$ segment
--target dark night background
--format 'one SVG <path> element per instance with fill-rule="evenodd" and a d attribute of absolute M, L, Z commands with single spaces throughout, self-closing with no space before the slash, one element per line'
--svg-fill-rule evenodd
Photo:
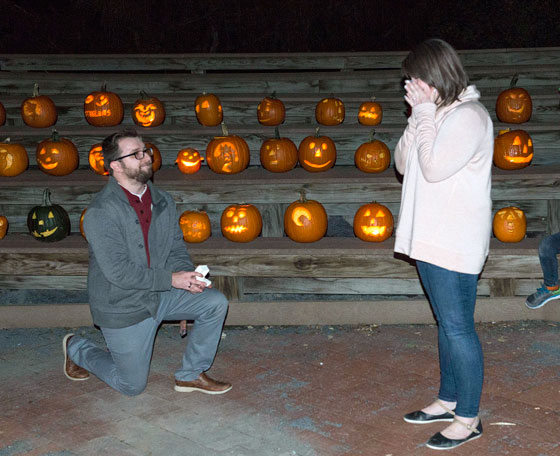
<path fill-rule="evenodd" d="M 0 0 L 0 53 L 120 53 L 305 52 L 369 51 L 407 50 L 426 38 L 439 37 L 447 40 L 458 49 L 560 46 L 560 0 L 476 0 L 472 1 L 330 0 L 290 0 L 278 1 L 252 0 L 159 0 L 77 0 L 71 1 L 49 0 Z"/>

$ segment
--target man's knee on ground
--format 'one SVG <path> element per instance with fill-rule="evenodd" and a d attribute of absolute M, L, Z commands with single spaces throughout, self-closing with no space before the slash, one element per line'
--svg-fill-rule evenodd
<path fill-rule="evenodd" d="M 121 382 L 118 386 L 118 390 L 123 394 L 131 397 L 140 395 L 146 388 L 147 384 L 147 380 L 143 382 L 131 383 L 123 383 Z"/>

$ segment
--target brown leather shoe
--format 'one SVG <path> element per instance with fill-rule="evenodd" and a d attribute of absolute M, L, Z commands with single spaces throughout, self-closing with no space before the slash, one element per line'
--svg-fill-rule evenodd
<path fill-rule="evenodd" d="M 74 381 L 81 381 L 89 379 L 90 374 L 87 370 L 79 366 L 72 361 L 68 355 L 67 350 L 68 343 L 70 339 L 75 335 L 71 333 L 65 336 L 62 343 L 63 347 L 64 359 L 64 373 L 67 378 Z"/>
<path fill-rule="evenodd" d="M 196 380 L 190 381 L 182 381 L 175 379 L 175 391 L 182 392 L 188 392 L 199 391 L 206 394 L 216 395 L 225 393 L 231 389 L 232 385 L 228 383 L 214 380 L 208 377 L 203 371 Z"/>

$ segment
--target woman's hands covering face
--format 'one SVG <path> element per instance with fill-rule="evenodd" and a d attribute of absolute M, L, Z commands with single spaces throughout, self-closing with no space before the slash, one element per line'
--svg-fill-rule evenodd
<path fill-rule="evenodd" d="M 406 93 L 404 98 L 409 105 L 413 107 L 419 104 L 428 102 L 435 103 L 439 95 L 437 90 L 420 79 L 413 78 L 412 80 L 406 80 L 404 86 Z"/>

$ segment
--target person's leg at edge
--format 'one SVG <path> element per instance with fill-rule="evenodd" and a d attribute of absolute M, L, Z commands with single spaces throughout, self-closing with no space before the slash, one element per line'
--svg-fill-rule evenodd
<path fill-rule="evenodd" d="M 175 372 L 175 379 L 183 381 L 191 381 L 197 379 L 200 374 L 208 370 L 213 363 L 221 337 L 224 322 L 228 308 L 228 301 L 221 292 L 213 288 L 206 288 L 202 293 L 192 294 L 183 290 L 173 289 L 162 294 L 160 306 L 157 317 L 158 321 L 169 320 L 194 320 L 194 324 L 188 333 L 187 343 L 182 362 L 182 367 Z"/>
<path fill-rule="evenodd" d="M 421 274 L 429 276 L 430 290 L 437 312 L 438 324 L 442 329 L 446 338 L 452 372 L 455 380 L 457 403 L 455 411 L 457 420 L 475 427 L 479 424 L 478 413 L 483 381 L 483 358 L 481 346 L 474 325 L 474 310 L 476 299 L 477 275 L 459 273 L 447 270 L 434 265 L 424 263 L 420 265 Z M 472 432 L 460 423 L 454 422 L 441 432 L 445 437 L 452 439 L 464 439 Z"/>
<path fill-rule="evenodd" d="M 108 351 L 99 347 L 90 340 L 77 336 L 72 337 L 68 344 L 68 354 L 73 361 L 99 378 L 109 386 L 122 393 L 131 396 L 140 394 L 146 387 L 155 337 L 159 323 L 152 318 L 147 318 L 141 322 L 125 328 L 101 328 L 104 337 L 107 345 Z"/>
<path fill-rule="evenodd" d="M 549 236 L 545 236 L 539 243 L 539 259 L 543 273 L 544 285 L 551 290 L 558 289 L 558 263 L 557 256 L 560 252 L 560 232 Z"/>

